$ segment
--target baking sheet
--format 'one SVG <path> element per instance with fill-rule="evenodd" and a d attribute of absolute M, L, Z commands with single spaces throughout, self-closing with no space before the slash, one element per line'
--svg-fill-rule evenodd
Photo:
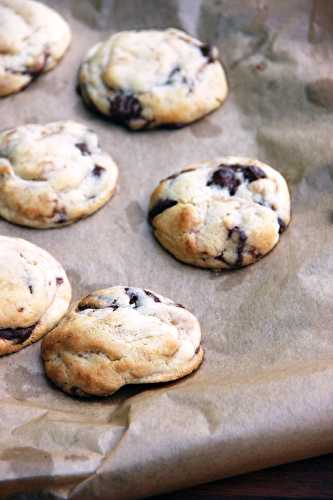
<path fill-rule="evenodd" d="M 1 128 L 66 119 L 80 120 L 98 132 L 102 146 L 109 151 L 120 166 L 120 186 L 116 197 L 94 216 L 68 227 L 45 231 L 25 229 L 0 221 L 0 234 L 23 237 L 48 250 L 64 265 L 74 289 L 74 299 L 98 288 L 121 284 L 148 287 L 187 305 L 201 320 L 206 357 L 197 373 L 176 383 L 123 389 L 110 398 L 87 402 L 72 399 L 51 386 L 43 377 L 39 343 L 0 360 L 0 497 L 33 490 L 75 500 L 139 498 L 314 455 L 333 451 L 333 393 L 332 280 L 333 271 L 332 206 L 333 178 L 333 4 L 324 0 L 242 0 L 92 0 L 70 1 L 60 0 L 46 2 L 64 15 L 73 29 L 72 47 L 60 65 L 20 94 L 0 100 Z M 159 180 L 191 163 L 229 154 L 256 157 L 270 164 L 286 176 L 292 193 L 292 223 L 274 251 L 252 267 L 218 274 L 190 267 L 174 260 L 155 242 L 145 218 L 150 193 Z M 112 124 L 85 109 L 75 91 L 76 70 L 88 48 L 111 33 L 130 28 L 163 28 L 173 26 L 218 46 L 230 79 L 230 95 L 224 106 L 209 117 L 183 129 L 132 133 Z"/>

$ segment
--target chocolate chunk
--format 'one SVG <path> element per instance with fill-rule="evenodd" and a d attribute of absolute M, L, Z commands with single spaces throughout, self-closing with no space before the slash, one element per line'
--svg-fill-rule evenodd
<path fill-rule="evenodd" d="M 237 256 L 236 260 L 233 265 L 233 267 L 239 267 L 242 265 L 243 257 L 243 251 L 246 243 L 247 237 L 244 231 L 242 230 L 237 226 L 236 226 L 230 230 L 228 234 L 228 238 L 231 238 L 234 242 L 235 240 L 235 234 L 238 245 L 237 246 Z"/>
<path fill-rule="evenodd" d="M 28 288 L 31 294 L 33 294 L 33 286 L 31 285 L 29 285 Z"/>
<path fill-rule="evenodd" d="M 227 166 L 222 166 L 217 170 L 216 170 L 211 178 L 207 183 L 207 186 L 216 185 L 222 188 L 227 188 L 231 196 L 235 194 L 240 184 L 240 180 L 236 178 L 236 174 L 235 170 L 231 167 Z"/>
<path fill-rule="evenodd" d="M 281 234 L 285 231 L 287 227 L 284 221 L 279 217 L 278 218 L 279 230 L 279 234 Z"/>
<path fill-rule="evenodd" d="M 118 309 L 119 305 L 116 299 L 111 298 L 113 297 L 98 295 L 100 296 L 93 296 L 89 295 L 82 299 L 79 303 L 77 307 L 77 311 L 83 311 L 87 309 L 94 309 L 92 310 L 110 308 L 114 311 Z"/>
<path fill-rule="evenodd" d="M 168 199 L 162 199 L 157 202 L 150 210 L 148 216 L 149 222 L 151 223 L 153 219 L 164 211 L 176 205 L 178 202 L 174 200 Z"/>
<path fill-rule="evenodd" d="M 151 297 L 154 301 L 158 303 L 162 301 L 154 294 L 148 290 L 145 289 L 144 291 L 147 296 Z"/>
<path fill-rule="evenodd" d="M 226 260 L 224 256 L 224 252 L 214 258 L 223 262 L 227 265 L 232 268 L 237 268 L 241 266 L 243 261 L 243 251 L 246 244 L 247 237 L 244 231 L 237 226 L 228 231 L 228 238 L 233 240 L 237 244 L 236 251 L 236 259 L 233 263 Z"/>
<path fill-rule="evenodd" d="M 67 219 L 65 215 L 63 214 L 61 214 L 59 218 L 56 222 L 58 224 L 65 224 L 67 221 Z"/>
<path fill-rule="evenodd" d="M 127 287 L 124 288 L 125 292 L 129 298 L 130 299 L 129 302 L 130 305 L 134 305 L 134 308 L 138 307 L 138 303 L 139 299 L 138 295 L 131 289 Z"/>
<path fill-rule="evenodd" d="M 200 47 L 199 48 L 203 56 L 208 59 L 207 63 L 211 63 L 215 62 L 216 58 L 216 48 L 208 44 L 205 44 Z"/>
<path fill-rule="evenodd" d="M 14 70 L 11 72 L 16 73 L 20 73 L 20 74 L 29 76 L 33 79 L 37 78 L 44 70 L 47 64 L 50 55 L 48 51 L 45 51 L 43 55 L 42 56 L 41 60 L 36 63 L 35 66 L 30 67 L 26 67 L 25 69 L 21 71 L 16 71 Z"/>
<path fill-rule="evenodd" d="M 56 285 L 59 286 L 63 284 L 64 283 L 64 279 L 61 277 L 56 277 Z"/>
<path fill-rule="evenodd" d="M 249 183 L 253 182 L 261 178 L 266 178 L 266 175 L 264 171 L 260 168 L 256 166 L 248 166 L 244 169 L 242 169 L 243 173 L 245 179 L 249 181 Z"/>
<path fill-rule="evenodd" d="M 241 173 L 246 181 L 247 180 L 250 183 L 255 181 L 261 178 L 265 178 L 266 175 L 261 168 L 255 166 L 251 166 L 243 167 L 239 165 L 220 165 L 218 169 L 214 173 L 210 180 L 207 182 L 207 186 L 216 185 L 220 186 L 222 188 L 227 188 L 231 196 L 235 195 L 238 188 L 242 181 L 235 175 Z"/>
<path fill-rule="evenodd" d="M 83 156 L 84 155 L 91 155 L 91 153 L 86 143 L 82 142 L 83 143 L 79 143 L 75 144 L 75 147 L 79 149 Z"/>
<path fill-rule="evenodd" d="M 100 177 L 102 174 L 106 169 L 104 167 L 97 165 L 95 165 L 93 170 L 92 171 L 92 175 L 98 177 Z"/>
<path fill-rule="evenodd" d="M 174 79 L 175 75 L 179 74 L 181 70 L 180 65 L 179 67 L 178 65 L 174 67 L 169 74 L 169 75 L 165 83 L 165 85 L 169 85 L 173 83 L 174 83 Z"/>
<path fill-rule="evenodd" d="M 109 109 L 111 117 L 114 121 L 121 123 L 127 122 L 133 119 L 141 118 L 142 107 L 140 101 L 136 97 L 129 93 L 118 91 L 113 97 L 109 99 L 110 104 Z"/>
<path fill-rule="evenodd" d="M 56 221 L 54 221 L 58 224 L 63 224 L 67 222 L 68 221 L 66 209 L 64 208 L 59 209 L 56 207 L 53 214 L 58 216 Z"/>
<path fill-rule="evenodd" d="M 31 335 L 36 326 L 36 324 L 33 325 L 28 327 L 20 328 L 10 328 L 0 329 L 0 339 L 9 340 L 16 344 L 19 344 L 25 342 Z"/>
<path fill-rule="evenodd" d="M 19 307 L 18 310 L 18 312 L 23 312 L 24 311 L 24 307 Z"/>
<path fill-rule="evenodd" d="M 176 304 L 175 305 L 180 308 L 186 309 L 185 306 L 181 305 L 183 304 L 178 303 Z"/>

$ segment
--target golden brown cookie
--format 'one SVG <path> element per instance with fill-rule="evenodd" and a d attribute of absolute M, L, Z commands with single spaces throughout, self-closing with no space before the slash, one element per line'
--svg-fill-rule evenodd
<path fill-rule="evenodd" d="M 87 104 L 112 120 L 133 129 L 152 128 L 160 126 L 181 126 L 192 122 L 215 110 L 224 102 L 228 92 L 225 72 L 218 58 L 218 51 L 216 47 L 209 46 L 179 30 L 169 29 L 165 30 L 146 30 L 121 32 L 113 35 L 107 40 L 94 46 L 89 52 L 80 68 L 79 83 L 82 96 Z"/>
<path fill-rule="evenodd" d="M 57 12 L 41 3 L 30 0 L 0 0 L 0 96 L 5 96 L 19 91 L 28 85 L 41 74 L 53 68 L 63 56 L 69 45 L 71 38 L 71 33 L 68 25 L 65 21 Z"/>
<path fill-rule="evenodd" d="M 223 269 L 237 268 L 251 264 L 269 252 L 278 242 L 281 234 L 288 226 L 290 219 L 290 199 L 287 183 L 280 173 L 264 163 L 246 158 L 228 157 L 190 166 L 186 169 L 163 180 L 151 195 L 149 218 L 156 237 L 165 248 L 181 261 L 204 268 Z"/>
<path fill-rule="evenodd" d="M 65 272 L 59 263 L 47 252 L 23 239 L 0 236 L 0 286 L 1 290 L 0 299 L 0 356 L 17 351 L 40 339 L 46 333 L 54 327 L 67 311 L 71 297 L 71 288 Z"/>
<path fill-rule="evenodd" d="M 69 394 L 83 396 L 109 396 L 126 384 L 164 382 L 180 378 L 197 369 L 203 358 L 203 351 L 200 345 L 201 337 L 200 325 L 195 316 L 179 304 L 146 289 L 119 286 L 96 291 L 75 304 L 61 322 L 44 340 L 42 346 L 42 355 L 47 376 L 58 386 Z"/>
<path fill-rule="evenodd" d="M 0 133 L 0 216 L 16 224 L 39 228 L 59 227 L 70 224 L 93 213 L 106 203 L 114 193 L 118 176 L 118 168 L 110 156 L 100 148 L 96 134 L 82 124 L 70 121 L 63 121 L 42 125 L 25 125 Z"/>

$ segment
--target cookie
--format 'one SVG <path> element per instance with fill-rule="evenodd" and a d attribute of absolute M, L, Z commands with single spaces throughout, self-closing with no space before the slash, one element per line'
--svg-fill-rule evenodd
<path fill-rule="evenodd" d="M 84 396 L 109 396 L 126 384 L 134 384 L 164 382 L 178 379 L 197 369 L 203 358 L 203 351 L 200 345 L 201 335 L 199 322 L 191 313 L 182 306 L 150 290 L 119 286 L 96 291 L 77 302 L 56 328 L 45 337 L 42 346 L 42 356 L 47 376 L 60 388 L 71 395 Z"/>
<path fill-rule="evenodd" d="M 63 56 L 70 43 L 71 33 L 68 25 L 60 15 L 52 9 L 38 2 L 30 0 L 0 0 L 0 96 L 6 96 L 17 92 L 29 85 L 31 81 L 43 73 L 53 68 Z"/>
<path fill-rule="evenodd" d="M 22 239 L 0 236 L 0 282 L 1 286 L 0 303 L 0 356 L 18 351 L 38 340 L 56 325 L 67 311 L 71 297 L 71 288 L 64 269 L 49 253 L 27 241 Z"/>
<path fill-rule="evenodd" d="M 185 170 L 164 179 L 154 191 L 150 201 L 149 219 L 156 237 L 163 246 L 178 259 L 186 263 L 205 268 L 218 269 L 232 269 L 252 264 L 270 251 L 278 242 L 281 234 L 288 226 L 290 219 L 290 198 L 287 183 L 280 173 L 260 161 L 237 157 L 227 157 L 190 166 Z"/>
<path fill-rule="evenodd" d="M 74 222 L 93 213 L 108 201 L 114 192 L 118 175 L 118 168 L 109 155 L 100 149 L 96 134 L 82 125 L 71 121 L 51 123 L 47 125 L 26 125 L 0 133 L 0 216 L 16 224 L 38 228 L 60 227 Z"/>
<path fill-rule="evenodd" d="M 221 64 L 218 60 L 218 51 L 216 47 L 207 45 L 179 30 L 168 29 L 159 31 L 155 30 L 129 31 L 117 33 L 104 42 L 98 44 L 90 50 L 81 66 L 79 74 L 79 89 L 84 100 L 88 105 L 111 119 L 132 129 L 152 128 L 160 126 L 181 126 L 192 122 L 217 109 L 225 100 L 227 93 L 227 85 L 226 76 Z"/>

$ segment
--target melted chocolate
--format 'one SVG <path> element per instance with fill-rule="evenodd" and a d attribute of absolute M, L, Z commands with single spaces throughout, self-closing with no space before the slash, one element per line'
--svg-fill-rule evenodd
<path fill-rule="evenodd" d="M 91 153 L 86 143 L 84 142 L 75 144 L 76 149 L 79 149 L 83 156 L 84 155 L 91 155 Z"/>
<path fill-rule="evenodd" d="M 266 175 L 261 168 L 255 166 L 251 166 L 243 167 L 239 165 L 220 165 L 218 169 L 214 172 L 211 178 L 207 181 L 207 186 L 216 185 L 222 188 L 227 188 L 231 196 L 235 195 L 238 188 L 242 181 L 235 175 L 241 173 L 246 181 L 250 183 L 255 181 L 261 178 L 265 178 Z"/>
<path fill-rule="evenodd" d="M 284 221 L 279 217 L 278 218 L 279 230 L 279 234 L 281 234 L 285 231 L 287 227 Z"/>
<path fill-rule="evenodd" d="M 31 335 L 36 326 L 36 324 L 33 325 L 28 327 L 20 328 L 8 328 L 0 329 L 0 339 L 12 341 L 13 343 L 18 344 L 24 343 Z"/>
<path fill-rule="evenodd" d="M 138 303 L 139 299 L 138 295 L 131 289 L 127 287 L 124 288 L 125 292 L 129 298 L 129 303 L 130 305 L 134 305 L 134 308 L 138 307 Z"/>
<path fill-rule="evenodd" d="M 115 121 L 121 123 L 127 122 L 133 119 L 141 118 L 142 106 L 139 100 L 133 95 L 129 93 L 118 91 L 113 97 L 109 99 L 110 104 L 109 109 L 111 118 Z"/>
<path fill-rule="evenodd" d="M 211 63 L 212 63 L 216 60 L 214 47 L 208 44 L 205 44 L 200 47 L 199 48 L 202 54 L 208 61 L 206 62 Z"/>
<path fill-rule="evenodd" d="M 168 209 L 176 205 L 177 205 L 178 202 L 174 200 L 168 199 L 161 199 L 163 200 L 159 200 L 150 210 L 149 213 L 148 218 L 150 222 L 151 223 L 155 217 L 163 212 Z"/>
<path fill-rule="evenodd" d="M 162 301 L 154 294 L 148 290 L 145 289 L 144 291 L 147 296 L 151 297 L 154 301 L 158 303 Z"/>
<path fill-rule="evenodd" d="M 228 239 L 232 239 L 237 244 L 236 251 L 236 258 L 235 262 L 231 263 L 225 259 L 223 253 L 214 258 L 223 262 L 227 265 L 232 268 L 237 268 L 242 266 L 243 260 L 243 252 L 247 241 L 247 237 L 244 231 L 237 226 L 228 231 Z"/>
<path fill-rule="evenodd" d="M 101 177 L 101 176 L 106 169 L 104 167 L 97 165 L 95 165 L 93 170 L 92 171 L 92 175 L 97 177 Z"/>

